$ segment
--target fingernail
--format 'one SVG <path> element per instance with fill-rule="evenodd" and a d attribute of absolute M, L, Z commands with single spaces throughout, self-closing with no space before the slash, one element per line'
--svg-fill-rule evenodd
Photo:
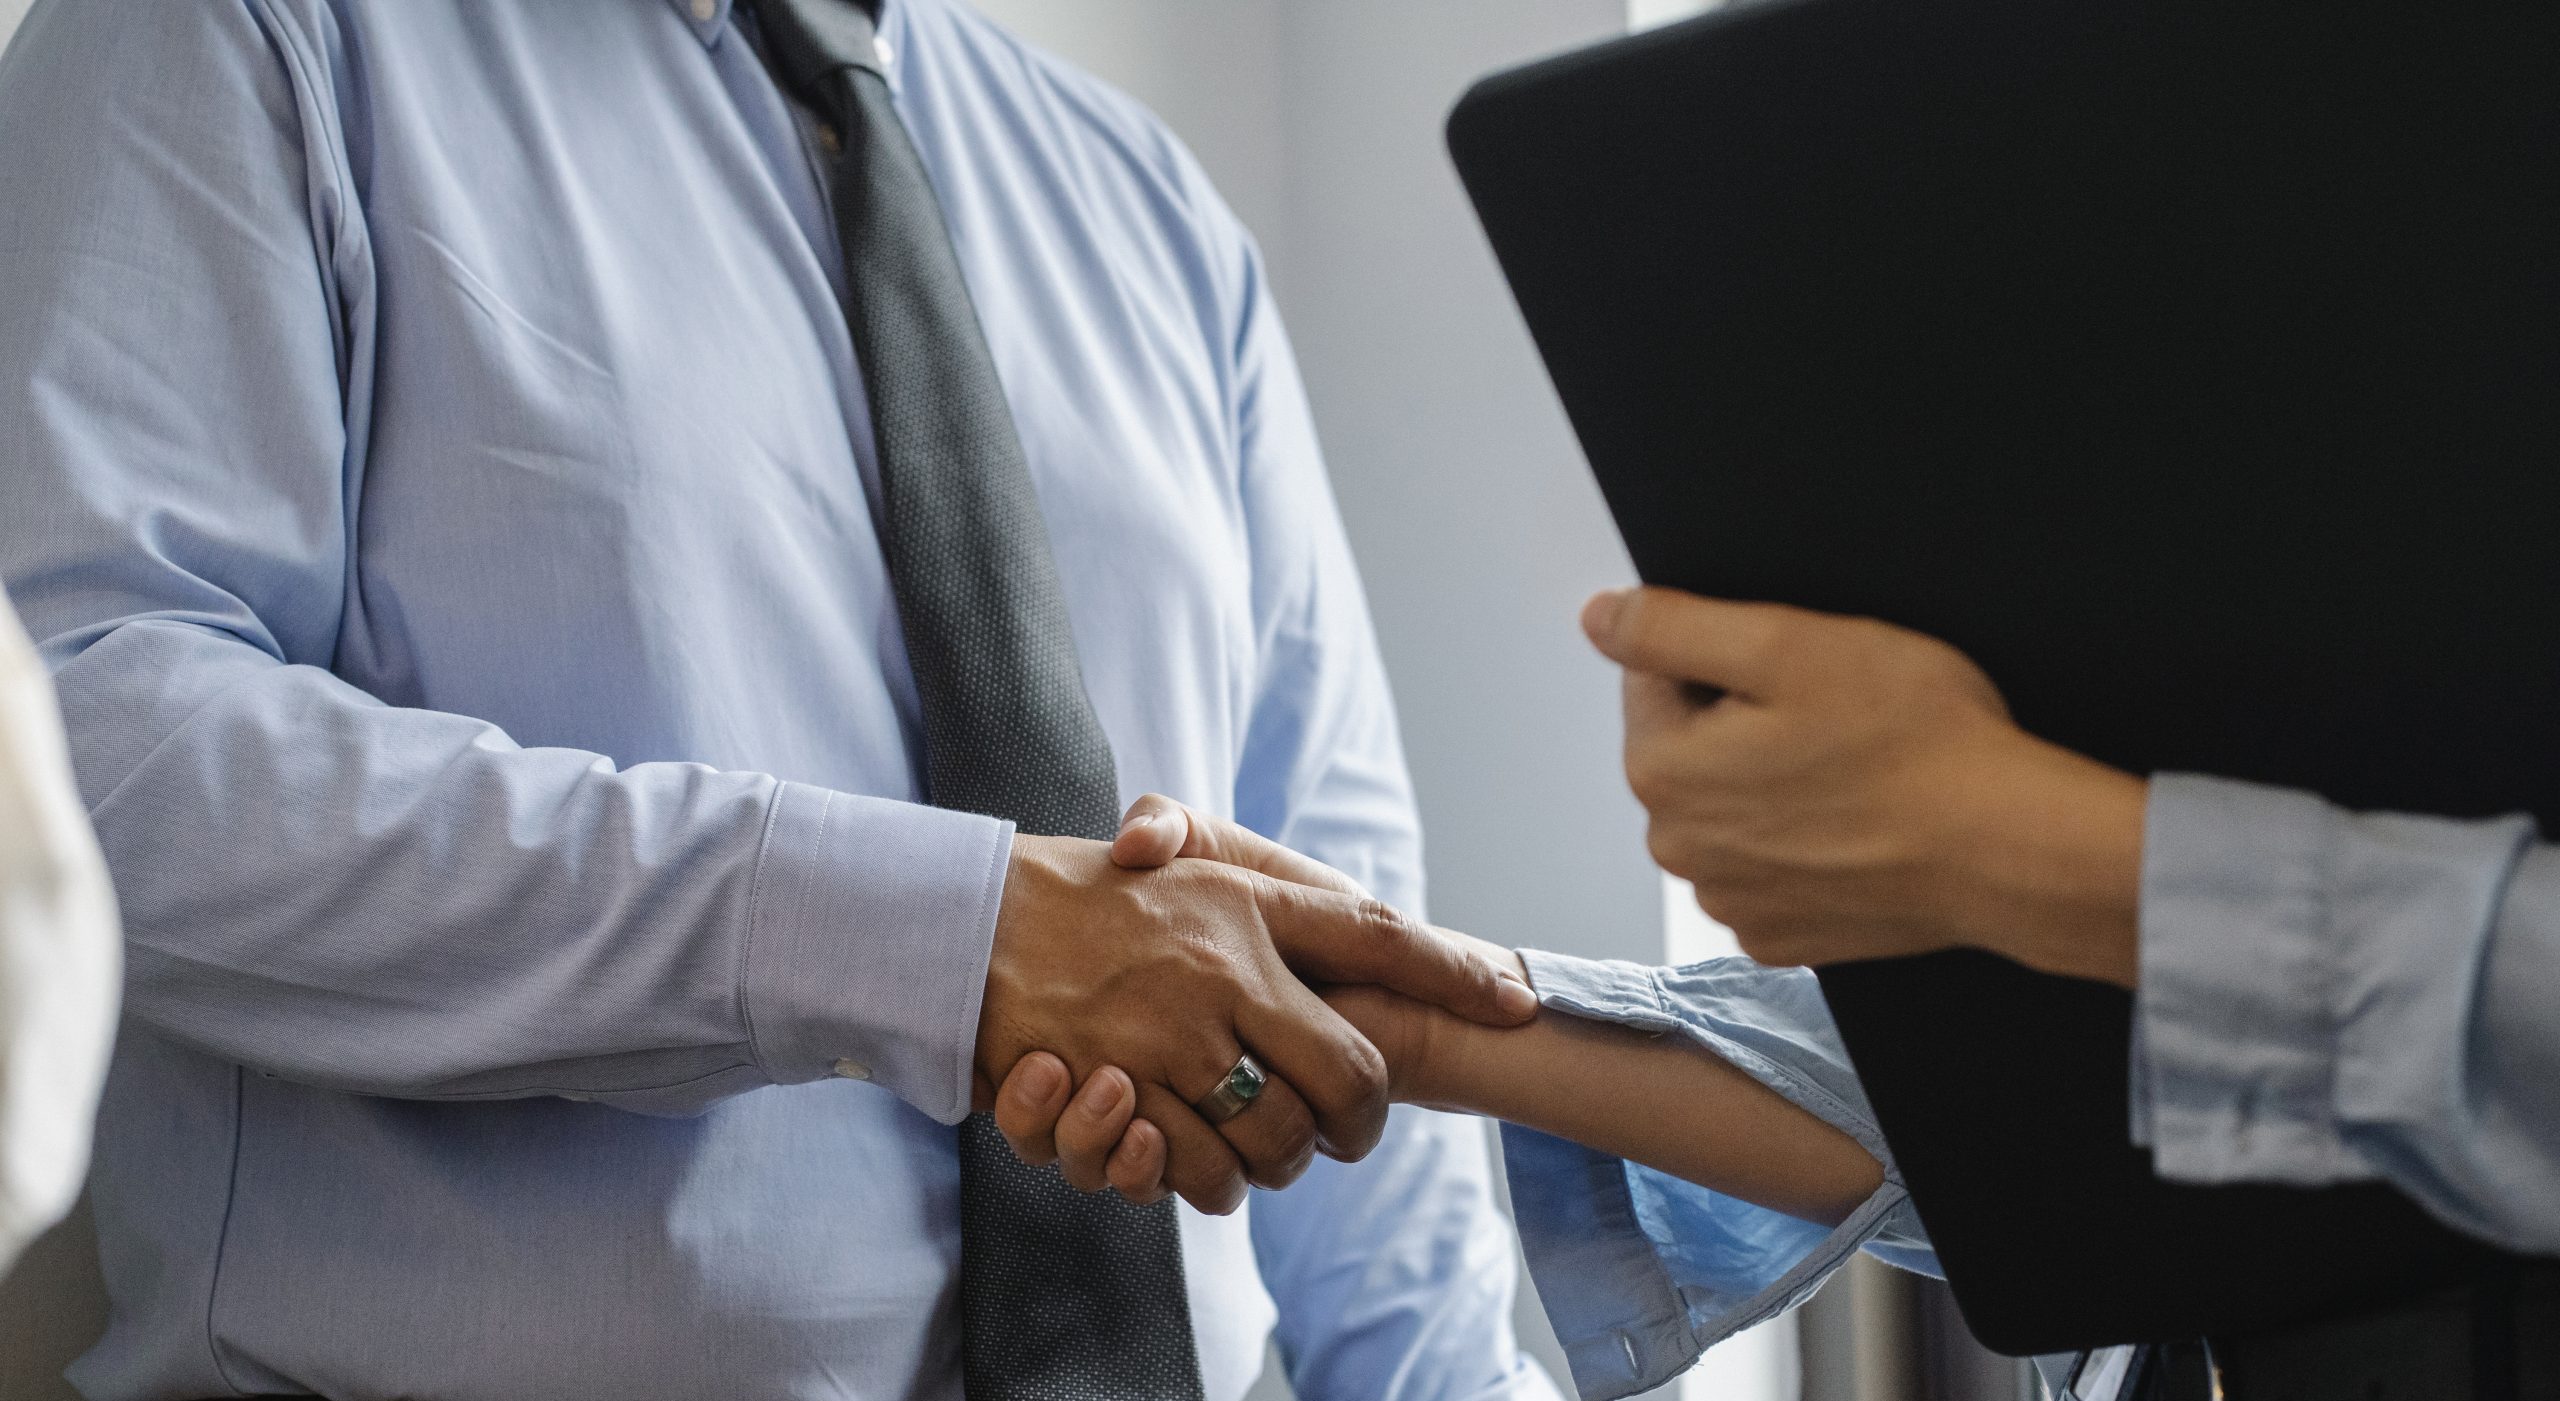
<path fill-rule="evenodd" d="M 1045 1102 L 1054 1096 L 1063 1084 L 1062 1070 L 1055 1062 L 1042 1058 L 1026 1061 L 1017 1075 L 1018 1089 L 1035 1102 Z"/>
<path fill-rule="evenodd" d="M 1499 978 L 1495 999 L 1497 1008 L 1506 1015 L 1523 1019 L 1533 1016 L 1540 1006 L 1538 995 L 1528 985 L 1506 975 Z"/>
<path fill-rule="evenodd" d="M 1152 827 L 1158 820 L 1157 815 L 1151 812 L 1131 814 L 1124 822 L 1122 832 L 1134 831 Z"/>
<path fill-rule="evenodd" d="M 1602 591 L 1587 602 L 1581 616 L 1581 623 L 1587 635 L 1597 641 L 1604 641 L 1615 635 L 1623 613 L 1637 591 L 1630 588 Z"/>
<path fill-rule="evenodd" d="M 1112 1154 L 1134 1165 L 1152 1153 L 1154 1140 L 1161 1132 L 1152 1122 L 1144 1119 L 1137 1119 L 1132 1122 Z"/>

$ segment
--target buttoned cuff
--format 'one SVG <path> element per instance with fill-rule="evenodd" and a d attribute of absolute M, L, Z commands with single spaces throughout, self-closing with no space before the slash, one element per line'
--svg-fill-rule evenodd
<path fill-rule="evenodd" d="M 986 817 L 784 782 L 770 813 L 752 899 L 743 983 L 746 1020 L 758 1065 L 778 1084 L 837 1076 L 878 1082 L 938 1121 L 957 1124 L 970 1110 L 976 1029 L 1012 837 L 1012 825 Z"/>
<path fill-rule="evenodd" d="M 2443 1058 L 2417 1053 L 2445 1028 L 2463 1026 L 2470 976 L 2513 864 L 2533 835 L 2526 819 L 2475 822 L 2343 811 L 2310 794 L 2188 774 L 2154 778 L 2146 820 L 2131 1131 L 2166 1178 L 2200 1182 L 2247 1180 L 2310 1184 L 2371 1178 L 2375 1170 L 2350 1143 L 2353 1127 L 2429 1113 L 2452 1088 L 2434 1081 Z"/>
<path fill-rule="evenodd" d="M 1692 1038 L 1783 1097 L 1857 1138 L 1886 1165 L 1885 1181 L 1846 1221 L 1828 1229 L 1517 1124 L 1503 1126 L 1505 1168 L 1523 1249 L 1580 1394 L 1593 1401 L 1647 1392 L 1689 1368 L 1709 1347 L 1802 1303 L 1850 1256 L 1863 1248 L 1904 1267 L 1935 1273 L 1935 1258 L 1837 1043 L 1836 1033 L 1809 975 L 1730 958 L 1671 971 L 1522 949 L 1521 956 L 1543 1006 L 1555 1012 Z"/>
<path fill-rule="evenodd" d="M 1592 1020 L 1608 1021 L 1653 1033 L 1667 1032 L 1683 1024 L 1670 1009 L 1651 966 L 1616 960 L 1595 960 L 1524 947 L 1517 951 L 1531 985 L 1544 1007 Z"/>
<path fill-rule="evenodd" d="M 2313 795 L 2187 775 L 2155 776 L 2148 797 L 2140 906 L 2140 963 L 2131 1096 L 2133 1141 L 2153 1147 L 2156 1166 L 2166 1175 L 2213 1181 L 2283 1168 L 2289 1181 L 2333 1180 L 2357 1175 L 2355 1161 L 2338 1140 L 2332 1102 L 2333 1029 L 2327 1006 L 2322 903 L 2331 814 L 2327 804 Z"/>
<path fill-rule="evenodd" d="M 1878 1244 L 1878 1255 L 1909 1268 L 1930 1261 L 1925 1246 L 1897 1251 L 1886 1244 L 1920 1237 L 1906 1191 L 1898 1181 L 1888 1181 L 1839 1226 L 1825 1229 L 1532 1129 L 1506 1123 L 1501 1127 L 1505 1168 L 1523 1252 L 1578 1392 L 1587 1401 L 1610 1401 L 1651 1391 L 1691 1368 L 1710 1347 L 1804 1303 L 1859 1249 Z"/>

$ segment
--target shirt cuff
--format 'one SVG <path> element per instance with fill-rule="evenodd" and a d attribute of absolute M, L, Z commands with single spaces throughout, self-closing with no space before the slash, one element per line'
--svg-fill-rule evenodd
<path fill-rule="evenodd" d="M 752 897 L 743 981 L 746 1022 L 757 1062 L 775 1083 L 802 1083 L 832 1076 L 878 1082 L 941 1123 L 958 1123 L 970 1112 L 976 1029 L 1014 829 L 999 819 L 784 782 L 773 804 Z"/>
<path fill-rule="evenodd" d="M 2460 1025 L 2480 942 L 2488 935 L 2506 879 L 2533 831 L 2523 818 L 2480 823 L 2403 816 L 2349 814 L 2308 793 L 2174 773 L 2153 779 L 2146 822 L 2132 1094 L 2134 1142 L 2150 1146 L 2162 1176 L 2190 1182 L 2267 1181 L 2307 1185 L 2372 1178 L 2375 1169 L 2349 1142 L 2355 1123 L 2391 1120 L 2439 1102 L 2447 1088 L 2426 1079 L 2432 1058 L 2410 1054 L 2431 1027 Z"/>
<path fill-rule="evenodd" d="M 1799 1106 L 1849 1133 L 1886 1164 L 1885 1182 L 1846 1220 L 1834 1228 L 1800 1220 L 1515 1124 L 1503 1126 L 1505 1166 L 1523 1249 L 1579 1391 L 1591 1401 L 1635 1395 L 1671 1380 L 1723 1339 L 1803 1303 L 1850 1256 L 1863 1247 L 1900 1266 L 1935 1273 L 1934 1256 L 1858 1090 L 1811 975 L 1725 958 L 1666 974 L 1643 966 L 1521 950 L 1532 984 L 1549 1010 L 1692 1038 Z"/>
<path fill-rule="evenodd" d="M 2330 809 L 2315 795 L 2168 773 L 2152 779 L 2147 806 L 2140 905 L 2139 967 L 2131 1093 L 2133 1141 L 2153 1148 L 2156 1167 L 2166 1175 L 2216 1182 L 2285 1164 L 2294 1180 L 2334 1180 L 2355 1175 L 2355 1164 L 2338 1140 L 2331 1099 L 2333 1031 L 2326 1008 L 2321 901 Z"/>

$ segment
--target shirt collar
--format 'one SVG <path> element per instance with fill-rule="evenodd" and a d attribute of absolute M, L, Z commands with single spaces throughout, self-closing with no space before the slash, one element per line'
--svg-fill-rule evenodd
<path fill-rule="evenodd" d="M 888 55 L 883 74 L 893 92 L 903 92 L 906 0 L 878 0 L 877 35 Z M 669 0 L 680 17 L 706 47 L 712 46 L 729 26 L 734 0 Z"/>
<path fill-rule="evenodd" d="M 714 42 L 727 25 L 733 0 L 670 0 L 680 17 L 706 46 Z"/>

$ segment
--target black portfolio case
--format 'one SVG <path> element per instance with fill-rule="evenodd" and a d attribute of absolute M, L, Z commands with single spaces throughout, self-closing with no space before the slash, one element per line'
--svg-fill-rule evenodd
<path fill-rule="evenodd" d="M 1495 76 L 1466 96 L 1449 123 L 1458 166 L 1636 563 L 1651 582 L 1881 617 L 1950 639 L 1988 669 L 2027 729 L 2135 772 L 2196 771 L 2303 787 L 2351 805 L 2462 815 L 2560 810 L 2560 94 L 2560 13 L 2549 6 L 2164 4 L 2117 0 L 1774 0 Z M 2463 1276 L 2489 1256 L 2386 1188 L 2191 1187 L 2161 1182 L 2126 1137 L 2128 996 L 1967 953 L 1825 970 L 1821 981 L 1970 1324 L 1987 1343 L 2012 1353 L 2265 1328 Z"/>

